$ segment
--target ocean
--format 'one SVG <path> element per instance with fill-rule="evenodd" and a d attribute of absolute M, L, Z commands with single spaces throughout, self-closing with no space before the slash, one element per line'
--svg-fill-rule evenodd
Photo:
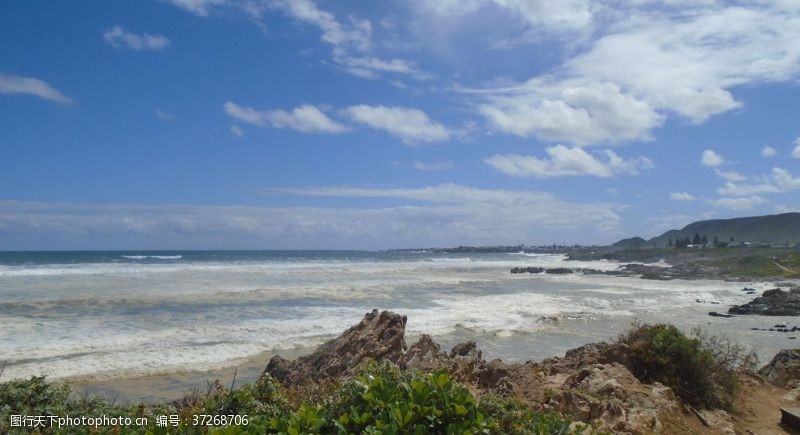
<path fill-rule="evenodd" d="M 699 326 L 710 333 L 728 336 L 768 358 L 781 348 L 796 347 L 792 334 L 750 330 L 754 327 L 768 328 L 778 323 L 797 325 L 796 318 L 737 317 L 730 319 L 708 317 L 708 311 L 726 311 L 729 305 L 743 303 L 752 298 L 740 291 L 746 285 L 762 290 L 772 287 L 770 283 L 740 283 L 717 281 L 655 281 L 599 275 L 548 275 L 510 274 L 510 268 L 527 266 L 614 269 L 620 265 L 609 261 L 571 262 L 561 255 L 513 254 L 439 254 L 422 252 L 307 251 L 100 251 L 96 252 L 0 252 L 0 365 L 4 365 L 3 379 L 45 375 L 51 378 L 109 378 L 209 370 L 227 367 L 264 352 L 310 348 L 342 332 L 374 308 L 391 310 L 408 316 L 407 342 L 426 332 L 447 348 L 464 339 L 475 339 L 486 357 L 516 361 L 535 360 L 563 354 L 566 350 L 593 341 L 613 339 L 633 322 L 672 322 L 687 330 Z"/>

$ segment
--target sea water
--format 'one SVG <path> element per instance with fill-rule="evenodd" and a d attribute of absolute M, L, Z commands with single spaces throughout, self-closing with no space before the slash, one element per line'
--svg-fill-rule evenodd
<path fill-rule="evenodd" d="M 573 262 L 560 255 L 512 254 L 449 254 L 422 252 L 301 251 L 236 251 L 131 252 L 0 252 L 0 365 L 5 365 L 3 379 L 43 375 L 53 378 L 129 376 L 218 369 L 264 352 L 313 347 L 345 330 L 374 308 L 391 310 L 408 316 L 407 340 L 427 332 L 446 347 L 464 340 L 475 340 L 488 358 L 522 361 L 562 355 L 565 350 L 593 341 L 612 339 L 635 322 L 671 322 L 687 330 L 699 325 L 710 333 L 726 335 L 768 358 L 782 348 L 795 347 L 794 334 L 750 330 L 782 323 L 800 327 L 794 318 L 744 316 L 728 319 L 707 316 L 709 311 L 725 312 L 730 305 L 743 303 L 752 298 L 740 290 L 746 285 L 762 290 L 772 287 L 770 283 L 738 283 L 718 281 L 655 281 L 599 275 L 510 274 L 511 267 L 561 267 L 615 270 L 620 264 L 608 261 Z"/>

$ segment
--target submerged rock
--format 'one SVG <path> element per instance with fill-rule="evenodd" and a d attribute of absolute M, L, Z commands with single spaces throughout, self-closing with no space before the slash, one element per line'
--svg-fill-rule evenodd
<path fill-rule="evenodd" d="M 727 311 L 732 314 L 751 314 L 781 316 L 795 316 L 800 315 L 800 289 L 796 288 L 786 291 L 777 288 L 769 290 L 763 292 L 761 296 L 757 297 L 747 304 L 732 307 Z"/>

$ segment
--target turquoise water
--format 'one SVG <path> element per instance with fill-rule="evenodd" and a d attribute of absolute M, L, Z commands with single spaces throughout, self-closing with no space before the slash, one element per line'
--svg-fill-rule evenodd
<path fill-rule="evenodd" d="M 707 311 L 724 311 L 728 305 L 749 300 L 740 290 L 744 284 L 713 281 L 652 281 L 596 275 L 511 275 L 511 267 L 586 267 L 609 270 L 619 266 L 611 262 L 568 262 L 560 255 L 490 254 L 435 254 L 423 252 L 307 251 L 108 251 L 104 252 L 38 252 L 0 253 L 0 357 L 6 365 L 4 377 L 24 377 L 32 375 L 109 377 L 215 369 L 231 365 L 263 352 L 314 346 L 348 328 L 372 308 L 389 309 L 407 315 L 409 338 L 428 332 L 447 347 L 463 339 L 475 339 L 488 356 L 520 361 L 557 355 L 582 343 L 615 337 L 634 320 L 674 322 L 686 328 L 701 325 L 714 332 L 724 332 L 767 355 L 787 345 L 788 336 L 750 331 L 751 326 L 767 327 L 794 319 L 751 318 L 721 319 L 707 317 Z"/>

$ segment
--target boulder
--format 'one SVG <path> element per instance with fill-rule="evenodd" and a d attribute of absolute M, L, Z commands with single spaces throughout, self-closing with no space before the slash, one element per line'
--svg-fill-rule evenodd
<path fill-rule="evenodd" d="M 372 360 L 387 360 L 396 363 L 405 351 L 404 337 L 406 317 L 387 311 L 380 312 L 374 310 L 368 314 L 356 325 L 347 330 L 338 337 L 325 343 L 312 353 L 292 361 L 288 361 L 278 356 L 271 358 L 265 372 L 286 385 L 298 385 L 310 380 L 318 381 L 324 379 L 339 378 L 352 373 L 354 369 Z"/>
<path fill-rule="evenodd" d="M 779 387 L 786 387 L 795 380 L 800 380 L 800 349 L 791 349 L 789 350 L 782 350 L 766 365 L 759 370 L 759 374 L 773 384 Z"/>

